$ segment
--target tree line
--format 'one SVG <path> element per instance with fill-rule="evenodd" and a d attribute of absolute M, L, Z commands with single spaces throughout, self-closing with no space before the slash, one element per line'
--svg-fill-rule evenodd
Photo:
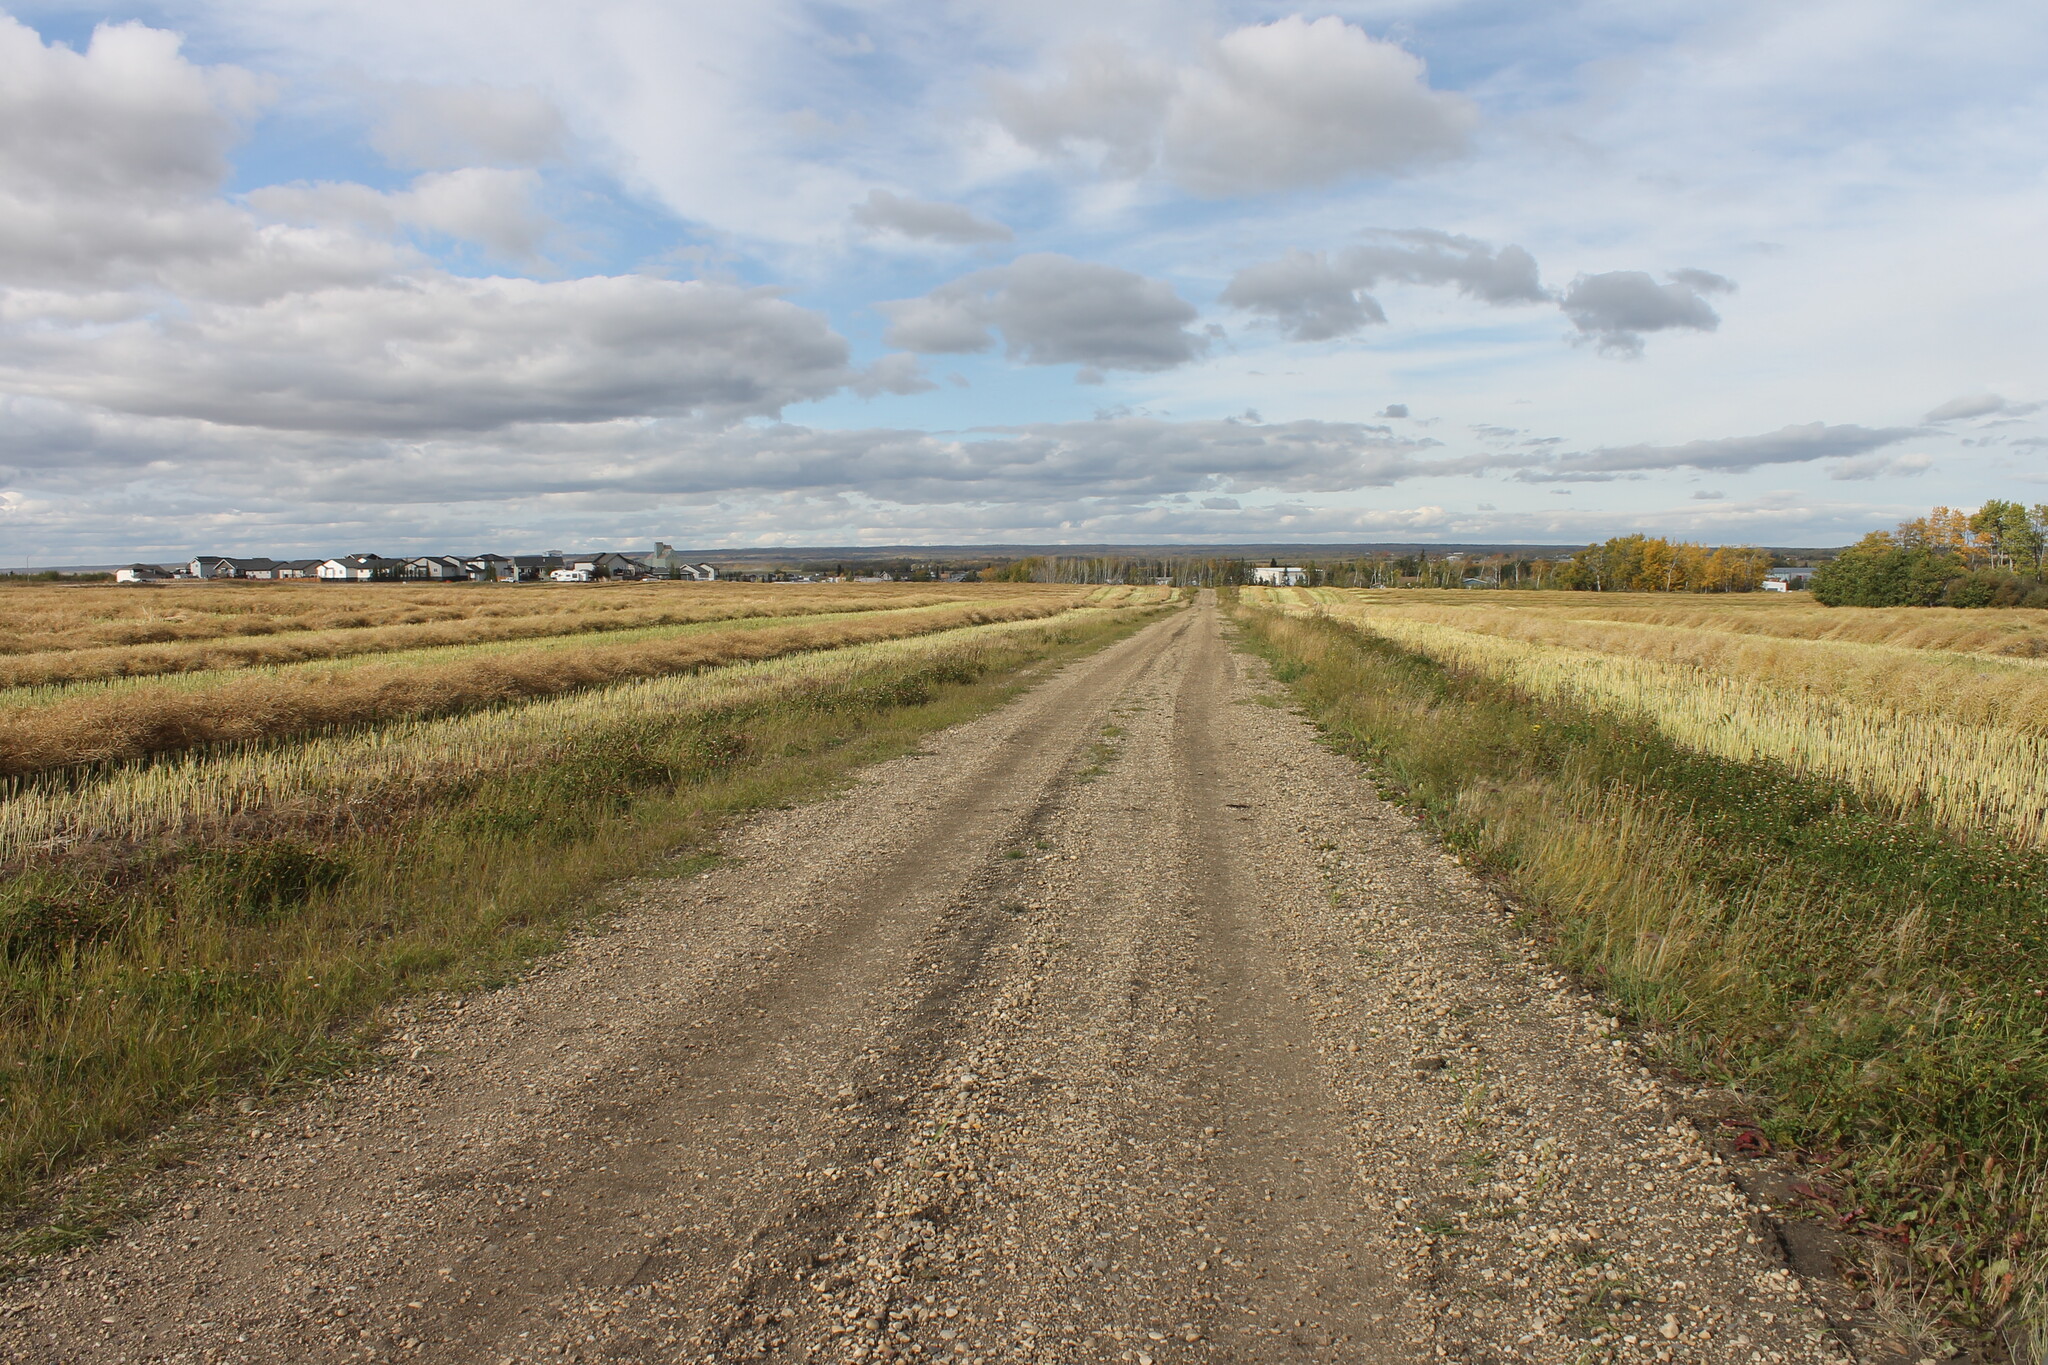
<path fill-rule="evenodd" d="M 1829 606 L 2048 606 L 2048 502 L 2029 506 L 1994 498 L 1973 511 L 1937 506 L 1926 515 L 1900 523 L 1894 531 L 1874 531 L 1816 571 L 1811 586 L 1815 599 Z"/>

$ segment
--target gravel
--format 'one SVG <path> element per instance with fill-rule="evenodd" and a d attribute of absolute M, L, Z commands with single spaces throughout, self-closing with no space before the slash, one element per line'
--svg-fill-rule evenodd
<path fill-rule="evenodd" d="M 1055 673 L 1018 701 L 869 772 L 842 794 L 749 821 L 710 871 L 627 884 L 617 919 L 520 983 L 467 1000 L 422 1004 L 397 1028 L 387 1064 L 285 1111 L 252 1113 L 247 1136 L 205 1163 L 153 1217 L 10 1286 L 0 1304 L 0 1357 L 26 1361 L 948 1361 L 975 1362 L 1581 1361 L 1830 1362 L 1849 1359 L 1799 1280 L 1773 1259 L 1768 1224 L 1604 1014 L 1516 937 L 1503 903 L 1324 747 L 1203 604 Z"/>

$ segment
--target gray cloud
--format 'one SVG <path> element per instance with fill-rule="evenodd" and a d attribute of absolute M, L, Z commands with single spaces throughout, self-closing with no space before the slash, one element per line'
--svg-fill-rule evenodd
<path fill-rule="evenodd" d="M 558 109 L 539 91 L 478 85 L 440 86 L 409 84 L 391 91 L 389 113 L 371 135 L 371 144 L 393 164 L 420 169 L 445 170 L 481 165 L 524 167 L 536 166 L 563 154 L 569 138 Z"/>
<path fill-rule="evenodd" d="M 978 217 L 962 206 L 900 196 L 882 188 L 871 189 L 867 199 L 855 205 L 849 214 L 854 224 L 874 232 L 892 232 L 909 238 L 961 245 L 1012 240 L 1014 234 L 1006 225 Z"/>
<path fill-rule="evenodd" d="M 1237 28 L 1215 41 L 1197 63 L 1177 69 L 1111 45 L 1076 49 L 1061 72 L 1038 87 L 1004 82 L 993 92 L 997 118 L 1019 142 L 1049 154 L 1091 155 L 1104 173 L 1131 177 L 1159 165 L 1185 189 L 1214 198 L 1326 184 L 1359 175 L 1397 172 L 1463 153 L 1477 116 L 1469 100 L 1429 88 L 1422 60 L 1337 18 L 1289 16 L 1273 23 Z"/>
<path fill-rule="evenodd" d="M 1560 456 L 1555 465 L 1556 477 L 1580 478 L 1602 472 L 1688 468 L 1740 471 L 1771 464 L 1794 463 L 1859 455 L 1921 434 L 1917 428 L 1867 428 L 1853 424 L 1830 425 L 1815 422 L 1788 426 L 1760 435 L 1698 440 L 1674 446 L 1638 445 L 1611 447 Z"/>
<path fill-rule="evenodd" d="M 1830 467 L 1829 477 L 1836 480 L 1851 481 L 1869 480 L 1882 477 L 1914 476 L 1925 472 L 1932 467 L 1932 458 L 1924 454 L 1911 454 L 1888 456 L 1874 454 L 1839 461 Z"/>
<path fill-rule="evenodd" d="M 922 353 L 971 353 L 992 349 L 999 331 L 1007 354 L 1021 363 L 1041 365 L 1073 363 L 1099 370 L 1159 371 L 1187 363 L 1207 351 L 1208 338 L 1186 329 L 1198 314 L 1167 282 L 1057 254 L 1026 255 L 1009 264 L 971 273 L 922 297 L 877 305 L 891 319 L 887 344 Z"/>
<path fill-rule="evenodd" d="M 1407 418 L 1411 415 L 1407 404 L 1389 404 L 1377 416 L 1388 419 Z"/>
<path fill-rule="evenodd" d="M 1925 415 L 1924 420 L 1930 422 L 1945 422 L 2001 414 L 2010 417 L 2024 416 L 2040 410 L 2044 405 L 2038 402 L 2015 403 L 1997 394 L 1986 393 L 1955 398 L 1938 406 Z"/>
<path fill-rule="evenodd" d="M 459 430 L 486 431 L 514 423 L 598 421 L 629 415 L 692 414 L 722 420 L 775 413 L 787 403 L 827 395 L 852 380 L 846 343 L 817 315 L 761 290 L 636 276 L 587 278 L 555 282 L 423 274 L 390 283 L 304 292 L 254 305 L 216 304 L 106 327 L 59 332 L 37 327 L 0 335 L 0 384 L 19 393 L 90 403 L 124 412 L 275 429 L 422 435 Z"/>
<path fill-rule="evenodd" d="M 1249 266 L 1237 272 L 1218 298 L 1224 305 L 1271 318 L 1291 340 L 1320 341 L 1354 334 L 1368 325 L 1387 322 L 1382 305 L 1363 291 L 1358 280 L 1322 253 L 1296 250 L 1278 259 Z"/>
<path fill-rule="evenodd" d="M 237 203 L 221 196 L 228 147 L 263 90 L 243 72 L 188 63 L 172 34 L 135 25 L 101 27 L 84 53 L 46 44 L 33 32 L 0 15 L 0 390 L 124 413 L 284 431 L 424 436 L 521 424 L 678 416 L 713 422 L 776 415 L 787 403 L 824 396 L 849 383 L 896 392 L 923 382 L 907 357 L 856 375 L 845 342 L 817 315 L 765 291 L 635 276 L 556 280 L 454 276 L 389 237 L 400 229 L 459 237 L 508 255 L 531 255 L 551 226 L 532 207 L 539 178 L 530 170 L 472 166 L 423 174 L 399 192 L 342 183 L 267 187 Z M 540 146 L 532 102 L 466 91 L 434 107 L 501 153 Z"/>
<path fill-rule="evenodd" d="M 1291 339 L 1313 341 L 1354 334 L 1366 325 L 1387 321 L 1380 303 L 1364 291 L 1385 282 L 1455 287 L 1462 294 L 1496 305 L 1547 301 L 1551 297 L 1540 285 L 1536 260 L 1520 246 L 1492 247 L 1476 239 L 1430 230 L 1376 231 L 1369 242 L 1330 253 L 1291 251 L 1285 257 L 1240 269 L 1219 297 L 1226 305 L 1272 318 Z"/>
<path fill-rule="evenodd" d="M 245 196 L 250 205 L 266 217 L 305 226 L 356 228 L 386 234 L 409 227 L 478 243 L 507 258 L 534 259 L 555 225 L 535 206 L 541 180 L 535 171 L 472 167 L 460 170 L 422 174 L 406 190 L 385 192 L 349 182 L 302 183 L 258 188 Z"/>
<path fill-rule="evenodd" d="M 1576 277 L 1560 297 L 1560 306 L 1585 338 L 1594 341 L 1603 353 L 1630 356 L 1639 355 L 1644 347 L 1643 333 L 1678 328 L 1706 331 L 1716 330 L 1721 320 L 1700 291 L 1723 292 L 1734 287 L 1732 283 L 1703 271 L 1686 270 L 1672 273 L 1662 285 L 1643 271 L 1617 271 Z"/>

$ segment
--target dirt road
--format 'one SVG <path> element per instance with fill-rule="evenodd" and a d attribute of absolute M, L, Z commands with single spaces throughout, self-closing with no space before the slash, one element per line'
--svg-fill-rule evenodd
<path fill-rule="evenodd" d="M 1053 675 L 1019 701 L 872 772 L 845 796 L 770 815 L 733 834 L 728 862 L 692 877 L 636 883 L 620 921 L 525 982 L 414 1020 L 391 1067 L 259 1125 L 160 1216 L 5 1291 L 0 1357 L 38 1361 L 1236 1361 L 1842 1360 L 1795 1280 L 1764 1259 L 1745 1201 L 1584 999 L 1524 952 L 1498 904 L 1289 712 L 1207 602 Z"/>

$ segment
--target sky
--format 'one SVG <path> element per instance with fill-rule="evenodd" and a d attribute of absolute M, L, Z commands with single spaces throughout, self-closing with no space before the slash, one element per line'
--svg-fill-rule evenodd
<path fill-rule="evenodd" d="M 1205 0 L 874 0 L 860 4 L 687 0 L 254 0 L 114 6 L 59 2 L 0 9 L 0 565 L 256 554 L 941 543 L 1580 542 L 1637 531 L 1719 543 L 1834 546 L 1937 504 L 2048 500 L 2048 9 L 2034 0 L 1722 0 L 1361 0 L 1300 9 Z"/>

